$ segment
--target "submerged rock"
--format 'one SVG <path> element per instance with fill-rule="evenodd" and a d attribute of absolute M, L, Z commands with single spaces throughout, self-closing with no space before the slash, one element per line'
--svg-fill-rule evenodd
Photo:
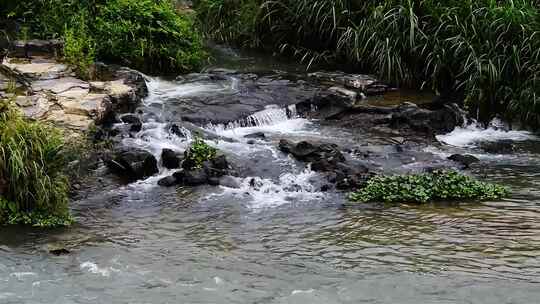
<path fill-rule="evenodd" d="M 244 136 L 244 138 L 257 139 L 266 139 L 266 137 L 265 133 L 261 132 L 254 132 L 256 133 L 249 134 Z"/>
<path fill-rule="evenodd" d="M 177 180 L 175 176 L 168 176 L 163 178 L 158 181 L 158 185 L 164 187 L 170 187 L 174 186 L 178 184 Z"/>
<path fill-rule="evenodd" d="M 219 185 L 226 187 L 231 188 L 237 189 L 241 187 L 241 185 L 236 178 L 235 178 L 231 176 L 224 176 L 220 178 L 219 179 Z"/>
<path fill-rule="evenodd" d="M 475 163 L 479 162 L 479 159 L 472 155 L 464 154 L 466 155 L 458 154 L 454 154 L 447 158 L 448 159 L 460 164 L 465 168 L 469 168 L 473 163 Z"/>
<path fill-rule="evenodd" d="M 509 154 L 515 152 L 516 147 L 514 141 L 510 139 L 505 139 L 507 140 L 501 140 L 494 142 L 484 142 L 480 143 L 480 148 L 486 152 L 488 153 L 497 154 Z"/>

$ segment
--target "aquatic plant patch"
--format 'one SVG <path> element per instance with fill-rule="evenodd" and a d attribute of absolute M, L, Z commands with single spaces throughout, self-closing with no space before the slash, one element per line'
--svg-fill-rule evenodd
<path fill-rule="evenodd" d="M 203 139 L 199 137 L 195 137 L 192 143 L 189 148 L 185 153 L 185 158 L 182 166 L 186 169 L 198 169 L 202 168 L 204 162 L 212 160 L 216 158 L 217 154 L 217 149 L 205 143 Z"/>
<path fill-rule="evenodd" d="M 509 190 L 503 186 L 479 181 L 451 169 L 450 171 L 437 171 L 430 173 L 408 175 L 380 176 L 375 177 L 368 181 L 367 185 L 363 188 L 349 195 L 350 201 L 363 202 L 409 203 L 425 203 L 437 201 L 478 200 L 490 200 L 505 197 L 509 194 Z"/>

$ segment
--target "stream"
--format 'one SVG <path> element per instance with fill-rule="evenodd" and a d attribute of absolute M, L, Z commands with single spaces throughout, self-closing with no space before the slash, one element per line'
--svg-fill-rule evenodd
<path fill-rule="evenodd" d="M 138 303 L 486 303 L 537 303 L 540 297 L 540 143 L 536 135 L 523 131 L 506 131 L 494 125 L 486 129 L 471 123 L 437 138 L 441 144 L 413 144 L 398 153 L 384 138 L 297 116 L 293 100 L 311 88 L 289 89 L 290 79 L 260 73 L 267 67 L 250 67 L 249 58 L 231 58 L 245 68 L 240 72 L 218 77 L 183 77 L 180 81 L 148 76 L 149 95 L 138 110 L 143 119 L 142 131 L 121 140 L 120 145 L 150 151 L 159 160 L 163 147 L 183 153 L 194 136 L 193 131 L 182 129 L 183 137 L 170 133 L 169 125 L 178 120 L 178 113 L 197 103 L 210 108 L 215 100 L 246 94 L 259 100 L 276 100 L 245 117 L 228 123 L 199 117 L 201 113 L 194 110 L 189 120 L 217 138 L 206 142 L 224 152 L 241 173 L 236 179 L 238 187 L 208 186 L 171 188 L 159 187 L 157 181 L 173 172 L 161 167 L 158 175 L 130 184 L 121 184 L 108 177 L 104 166 L 97 168 L 95 181 L 71 204 L 77 223 L 68 229 L 43 231 L 13 227 L 0 229 L 0 303 Z M 448 164 L 447 156 L 456 153 L 474 154 L 482 162 L 469 172 L 480 179 L 508 185 L 513 190 L 510 199 L 478 203 L 410 205 L 355 204 L 347 201 L 345 192 L 333 190 L 323 192 L 324 177 L 277 149 L 279 140 L 284 138 L 294 141 L 306 140 L 335 143 L 349 151 L 370 151 L 381 157 L 361 162 L 387 172 L 415 172 L 434 164 Z M 488 153 L 478 148 L 479 142 L 513 139 L 517 146 L 516 152 L 509 154 Z M 55 244 L 68 247 L 71 254 L 59 256 L 50 255 L 49 248 Z M 252 140 L 243 136 L 262 131 L 267 138 Z M 230 62 L 222 61 L 213 68 L 231 68 Z M 347 160 L 360 161 L 354 153 L 346 153 Z M 225 57 L 240 56 L 235 53 L 223 53 Z M 248 83 L 258 76 L 255 87 Z"/>

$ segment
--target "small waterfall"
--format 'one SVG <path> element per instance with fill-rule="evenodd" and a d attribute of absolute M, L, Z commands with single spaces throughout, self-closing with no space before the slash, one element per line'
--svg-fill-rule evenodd
<path fill-rule="evenodd" d="M 296 105 L 291 105 L 287 107 L 283 108 L 275 105 L 269 105 L 263 110 L 259 112 L 253 114 L 243 119 L 225 124 L 226 125 L 220 124 L 208 124 L 205 128 L 207 129 L 217 131 L 215 132 L 234 129 L 240 128 L 253 127 L 270 126 L 287 120 L 297 118 Z"/>

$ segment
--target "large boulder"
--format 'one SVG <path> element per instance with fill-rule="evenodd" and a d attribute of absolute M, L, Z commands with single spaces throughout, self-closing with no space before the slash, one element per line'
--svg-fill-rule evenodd
<path fill-rule="evenodd" d="M 312 163 L 314 165 L 313 170 L 324 171 L 331 171 L 336 167 L 338 163 L 345 161 L 345 158 L 339 149 L 337 145 L 328 143 L 316 144 L 310 142 L 304 141 L 295 144 L 283 138 L 279 143 L 279 149 L 283 152 L 293 155 L 297 159 L 306 162 Z"/>
<path fill-rule="evenodd" d="M 416 104 L 406 102 L 395 108 L 391 118 L 390 125 L 393 129 L 398 129 L 406 127 L 410 128 L 415 131 L 433 134 L 438 134 L 451 132 L 456 126 L 462 126 L 465 122 L 465 112 L 456 105 L 458 104 L 447 104 L 436 110 L 430 110 L 418 107 Z"/>
<path fill-rule="evenodd" d="M 343 112 L 352 108 L 358 96 L 355 92 L 341 88 L 333 87 L 329 89 L 321 91 L 312 98 L 300 102 L 296 104 L 297 113 L 302 116 L 306 116 L 321 119 L 333 119 Z"/>
<path fill-rule="evenodd" d="M 181 170 L 174 173 L 173 175 L 176 179 L 177 183 L 182 184 L 188 186 L 197 186 L 207 184 L 209 180 L 209 176 L 204 168 L 198 168 L 200 169 L 185 170 Z"/>
<path fill-rule="evenodd" d="M 175 169 L 180 168 L 181 159 L 178 154 L 178 153 L 173 150 L 166 148 L 162 150 L 161 157 L 163 167 L 167 168 L 168 169 Z"/>
<path fill-rule="evenodd" d="M 115 174 L 130 181 L 140 180 L 156 174 L 159 172 L 157 160 L 150 152 L 141 149 L 131 148 L 126 148 L 104 155 L 103 160 L 110 171 Z"/>

